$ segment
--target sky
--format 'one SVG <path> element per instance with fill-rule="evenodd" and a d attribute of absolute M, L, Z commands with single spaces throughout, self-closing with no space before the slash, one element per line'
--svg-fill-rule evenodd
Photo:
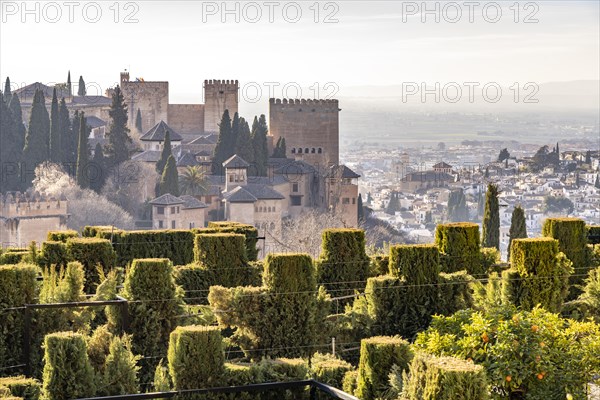
<path fill-rule="evenodd" d="M 64 2 L 28 2 L 0 0 L 0 80 L 10 76 L 14 88 L 34 82 L 65 82 L 69 69 L 75 83 L 82 74 L 90 92 L 101 92 L 117 83 L 121 70 L 128 69 L 132 78 L 170 82 L 170 103 L 201 103 L 203 79 L 238 79 L 247 97 L 266 104 L 268 97 L 340 97 L 358 86 L 363 87 L 366 95 L 377 96 L 378 88 L 410 82 L 433 84 L 437 82 L 495 82 L 502 85 L 600 79 L 600 9 L 598 1 L 477 2 L 470 6 L 463 2 L 345 1 L 202 2 L 198 1 L 75 1 L 72 9 Z M 432 12 L 425 15 L 424 6 Z M 298 85 L 303 92 L 297 96 Z"/>

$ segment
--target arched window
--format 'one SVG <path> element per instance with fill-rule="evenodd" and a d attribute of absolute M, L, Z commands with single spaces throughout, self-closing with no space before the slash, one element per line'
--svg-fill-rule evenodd
<path fill-rule="evenodd" d="M 271 207 L 268 207 L 268 211 L 270 214 L 271 210 Z"/>
<path fill-rule="evenodd" d="M 313 155 L 316 151 L 316 149 L 314 148 L 313 149 L 312 147 L 311 152 Z"/>
<path fill-rule="evenodd" d="M 299 154 L 302 154 L 302 148 L 299 148 L 298 151 Z"/>
<path fill-rule="evenodd" d="M 322 148 L 318 148 L 318 154 L 322 154 Z"/>
<path fill-rule="evenodd" d="M 259 212 L 263 212 L 263 207 L 261 207 L 263 206 L 259 207 Z"/>
<path fill-rule="evenodd" d="M 294 148 L 292 148 L 291 151 L 292 154 L 295 154 L 296 153 L 296 149 Z"/>
<path fill-rule="evenodd" d="M 309 148 L 305 148 L 305 153 L 309 154 L 307 153 L 309 153 Z"/>

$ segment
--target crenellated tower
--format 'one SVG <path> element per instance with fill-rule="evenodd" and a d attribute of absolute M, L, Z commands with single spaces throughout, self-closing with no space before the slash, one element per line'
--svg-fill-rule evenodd
<path fill-rule="evenodd" d="M 228 110 L 231 117 L 238 111 L 239 97 L 239 85 L 238 80 L 204 80 L 204 130 L 205 134 L 218 132 L 221 119 L 225 110 Z"/>

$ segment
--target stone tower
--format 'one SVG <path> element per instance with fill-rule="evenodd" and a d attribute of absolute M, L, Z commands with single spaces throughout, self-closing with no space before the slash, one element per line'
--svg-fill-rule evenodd
<path fill-rule="evenodd" d="M 140 109 L 142 120 L 143 127 L 151 127 L 162 121 L 168 123 L 169 83 L 165 81 L 146 81 L 142 79 L 137 79 L 134 81 L 130 81 L 130 75 L 128 71 L 120 72 L 120 87 L 126 104 L 128 108 L 129 128 L 133 130 L 135 126 L 135 121 L 138 109 Z"/>
<path fill-rule="evenodd" d="M 218 132 L 221 119 L 225 110 L 229 110 L 229 114 L 233 119 L 233 115 L 238 111 L 239 98 L 238 100 L 239 85 L 237 80 L 204 80 L 204 133 L 208 134 Z"/>
<path fill-rule="evenodd" d="M 338 100 L 331 99 L 323 100 L 275 99 L 271 98 L 269 104 L 269 135 L 272 136 L 273 143 L 277 143 L 279 137 L 285 138 L 286 143 L 287 157 L 301 159 L 313 165 L 325 168 L 339 163 L 339 107 Z"/>

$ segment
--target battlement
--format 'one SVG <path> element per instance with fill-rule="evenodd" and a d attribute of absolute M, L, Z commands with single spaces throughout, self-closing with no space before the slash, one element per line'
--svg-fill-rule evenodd
<path fill-rule="evenodd" d="M 320 105 L 338 105 L 339 101 L 336 99 L 282 99 L 270 98 L 269 100 L 270 104 L 299 104 Z"/>
<path fill-rule="evenodd" d="M 269 105 L 270 109 L 276 109 L 280 111 L 310 112 L 334 112 L 336 113 L 340 111 L 339 106 L 339 101 L 336 99 L 279 99 L 271 98 L 269 101 Z"/>
<path fill-rule="evenodd" d="M 211 79 L 209 80 L 205 80 L 204 83 L 205 86 L 210 85 L 233 85 L 237 88 L 239 87 L 239 83 L 238 80 L 227 80 Z"/>
<path fill-rule="evenodd" d="M 53 197 L 49 197 L 43 196 L 38 193 L 33 194 L 16 192 L 13 194 L 9 193 L 4 196 L 0 194 L 0 217 L 6 218 L 27 217 L 36 217 L 48 215 L 67 215 L 67 201 L 64 199 L 57 199 Z"/>

